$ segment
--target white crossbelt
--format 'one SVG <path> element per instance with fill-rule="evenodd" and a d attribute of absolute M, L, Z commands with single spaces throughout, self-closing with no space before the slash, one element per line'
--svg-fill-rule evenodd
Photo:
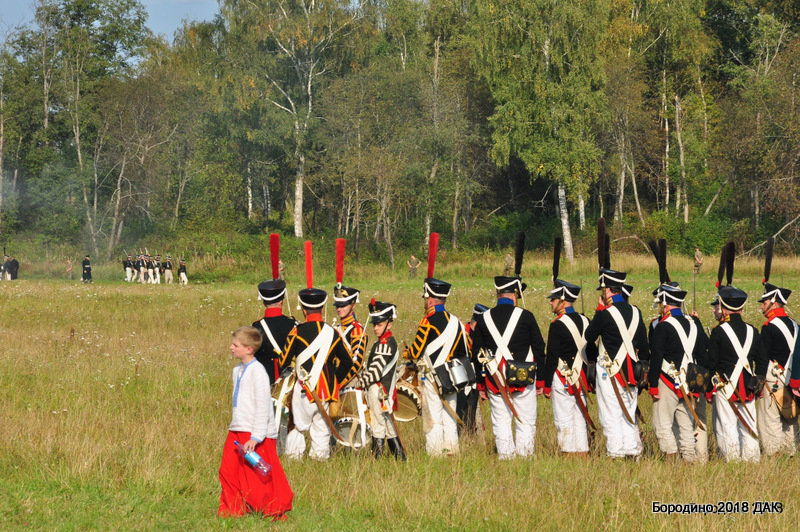
<path fill-rule="evenodd" d="M 697 337 L 697 328 L 694 320 L 688 319 L 689 327 L 689 334 L 687 335 L 680 323 L 673 317 L 671 316 L 663 322 L 670 324 L 676 332 L 681 342 L 684 353 L 678 373 L 678 378 L 681 385 L 685 384 L 685 377 L 688 364 L 694 362 L 693 352 Z M 674 377 L 672 374 L 673 367 L 662 358 L 662 371 Z"/>
<path fill-rule="evenodd" d="M 515 330 L 522 313 L 522 309 L 516 306 L 513 310 L 502 336 L 491 317 L 490 312 L 485 312 L 483 315 L 487 330 L 492 338 L 497 347 L 496 348 L 492 362 L 493 369 L 496 371 L 502 359 L 512 360 L 513 356 L 508 347 L 511 338 Z"/>
<path fill-rule="evenodd" d="M 568 383 L 573 386 L 578 383 L 580 376 L 580 370 L 583 364 L 586 360 L 585 354 L 587 342 L 584 335 L 579 331 L 574 321 L 563 314 L 558 318 L 566 327 L 570 333 L 577 348 L 577 351 L 571 367 L 568 368 L 564 360 L 559 359 L 559 366 L 558 370 Z M 582 323 L 584 333 L 588 325 L 588 320 L 585 316 L 578 314 Z"/>
<path fill-rule="evenodd" d="M 307 381 L 309 386 L 316 388 L 327 357 L 328 352 L 332 343 L 334 334 L 339 334 L 330 326 L 324 323 L 322 329 L 315 339 L 296 357 L 296 367 L 295 371 L 298 372 L 298 379 L 300 379 L 299 371 L 303 364 L 309 360 L 314 356 L 316 356 Z"/>
<path fill-rule="evenodd" d="M 792 320 L 793 330 L 791 333 L 785 323 L 778 319 L 776 319 L 769 322 L 778 328 L 784 336 L 789 347 L 789 354 L 787 360 L 786 366 L 783 371 L 784 381 L 784 386 L 788 388 L 789 384 L 794 357 L 795 348 L 798 336 L 798 324 Z"/>
<path fill-rule="evenodd" d="M 730 398 L 735 390 L 735 386 L 738 381 L 742 371 L 745 370 L 752 374 L 748 362 L 747 356 L 752 345 L 753 337 L 753 328 L 748 326 L 746 329 L 746 335 L 744 344 L 740 343 L 730 324 L 726 322 L 720 325 L 720 328 L 726 333 L 737 356 L 737 362 L 731 374 L 728 378 L 728 382 L 719 390 L 726 400 Z"/>
<path fill-rule="evenodd" d="M 634 362 L 638 361 L 638 356 L 633 346 L 633 338 L 638 327 L 640 319 L 640 314 L 638 308 L 632 306 L 632 319 L 630 325 L 626 325 L 620 311 L 616 307 L 612 306 L 606 309 L 614 321 L 616 325 L 622 341 L 622 344 L 609 365 L 606 369 L 610 377 L 616 375 L 622 367 L 626 354 L 631 357 Z"/>
<path fill-rule="evenodd" d="M 440 335 L 426 346 L 424 353 L 424 357 L 426 361 L 432 369 L 438 367 L 446 362 L 448 356 L 453 347 L 460 323 L 458 319 L 451 314 L 447 325 Z M 435 354 L 435 362 L 430 358 Z"/>
<path fill-rule="evenodd" d="M 266 319 L 261 319 L 259 323 L 264 331 L 267 338 L 272 346 L 274 351 L 281 354 L 281 346 L 278 346 L 276 341 L 269 328 L 265 320 Z"/>

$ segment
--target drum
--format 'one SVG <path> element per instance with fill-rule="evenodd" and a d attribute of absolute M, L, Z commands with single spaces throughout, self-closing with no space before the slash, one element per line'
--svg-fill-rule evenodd
<path fill-rule="evenodd" d="M 401 422 L 408 422 L 412 421 L 421 414 L 422 405 L 420 391 L 410 383 L 403 381 L 399 381 L 396 385 L 398 407 L 395 416 L 396 421 Z"/>
<path fill-rule="evenodd" d="M 371 427 L 368 422 L 364 428 L 363 439 L 358 417 L 340 417 L 334 423 L 334 425 L 344 441 L 337 441 L 337 443 L 345 447 L 350 447 L 354 449 L 360 449 L 369 445 L 372 437 Z"/>
<path fill-rule="evenodd" d="M 371 438 L 370 413 L 366 401 L 366 392 L 354 389 L 340 391 L 339 400 L 329 403 L 329 414 L 341 436 L 346 441 L 337 443 L 344 446 L 359 449 L 369 444 Z M 363 412 L 365 423 L 363 433 L 359 421 L 359 408 Z"/>

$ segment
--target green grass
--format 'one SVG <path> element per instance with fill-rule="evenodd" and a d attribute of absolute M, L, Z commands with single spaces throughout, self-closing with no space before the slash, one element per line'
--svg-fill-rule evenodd
<path fill-rule="evenodd" d="M 225 521 L 215 517 L 219 494 L 217 471 L 230 414 L 230 373 L 234 363 L 227 350 L 230 331 L 259 317 L 261 310 L 253 284 L 240 282 L 192 284 L 187 287 L 127 285 L 114 278 L 115 273 L 88 286 L 57 280 L 25 280 L 0 284 L 0 428 L 0 529 L 250 529 L 267 525 L 253 517 Z M 485 437 L 464 441 L 461 455 L 447 460 L 426 457 L 420 420 L 399 426 L 410 455 L 407 464 L 374 460 L 362 453 L 335 453 L 329 462 L 283 462 L 296 498 L 288 521 L 274 526 L 294 530 L 443 530 L 564 528 L 720 530 L 795 529 L 799 515 L 800 485 L 796 480 L 796 464 L 787 458 L 762 458 L 761 464 L 725 464 L 715 456 L 707 466 L 663 463 L 649 425 L 644 425 L 645 454 L 641 462 L 613 461 L 604 456 L 602 436 L 597 438 L 590 461 L 562 458 L 558 452 L 550 402 L 539 398 L 535 458 L 499 463 L 493 453 L 488 404 L 482 404 Z M 363 290 L 358 315 L 366 318 L 366 301 L 372 296 L 398 303 L 400 316 L 394 330 L 399 341 L 409 341 L 422 312 L 421 279 L 408 280 L 405 269 L 393 273 L 380 267 L 353 266 L 347 273 L 349 282 Z M 449 309 L 467 319 L 475 302 L 492 303 L 491 276 L 503 259 L 485 256 L 463 264 L 441 265 L 436 274 L 455 283 Z M 714 503 L 725 501 L 783 501 L 786 510 L 780 515 L 653 516 L 652 501 Z M 615 267 L 628 268 L 636 288 L 634 299 L 646 316 L 654 315 L 648 300 L 656 275 L 652 260 L 634 256 L 616 258 Z M 737 283 L 752 294 L 744 315 L 752 324 L 762 322 L 755 300 L 760 291 L 760 264 L 754 261 L 737 265 Z M 551 319 L 543 296 L 549 290 L 549 277 L 527 278 L 526 306 L 534 311 L 544 333 Z M 586 312 L 591 316 L 596 301 L 594 265 L 586 258 L 573 266 L 562 265 L 562 277 L 575 281 L 584 278 Z M 704 324 L 710 325 L 714 272 L 705 270 L 696 283 L 698 306 Z M 798 282 L 796 259 L 776 259 L 773 277 L 792 289 Z M 548 270 L 545 258 L 531 257 L 529 270 Z M 333 285 L 331 273 L 319 271 L 319 285 Z M 680 275 L 676 264 L 673 273 L 691 291 L 691 275 Z M 650 418 L 650 400 L 644 395 L 639 399 L 646 418 Z M 291 293 L 301 287 L 290 279 Z"/>

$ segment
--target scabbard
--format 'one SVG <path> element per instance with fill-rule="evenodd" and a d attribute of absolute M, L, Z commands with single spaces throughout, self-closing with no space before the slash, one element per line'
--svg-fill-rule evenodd
<path fill-rule="evenodd" d="M 507 389 L 504 385 L 501 384 L 499 379 L 496 373 L 490 373 L 493 380 L 504 401 L 508 407 L 515 419 L 519 422 L 522 422 L 514 406 Z"/>
<path fill-rule="evenodd" d="M 581 397 L 581 391 L 580 386 L 574 386 L 570 385 L 570 388 L 575 396 L 576 402 L 591 431 L 595 431 L 596 428 L 589 414 L 587 407 L 584 403 Z"/>
<path fill-rule="evenodd" d="M 345 443 L 344 438 L 340 435 L 328 413 L 324 408 L 321 400 L 314 390 L 310 389 L 306 384 L 298 379 L 305 391 L 311 396 L 331 433 L 339 442 Z"/>
<path fill-rule="evenodd" d="M 728 401 L 734 413 L 738 419 L 743 425 L 750 435 L 758 441 L 758 435 L 750 426 L 745 420 L 738 408 L 737 409 L 736 403 L 731 396 Z M 747 410 L 746 405 L 744 410 Z"/>
<path fill-rule="evenodd" d="M 610 380 L 616 397 L 626 419 L 630 424 L 635 425 L 634 419 L 633 421 L 622 398 L 616 382 L 615 377 L 610 376 Z"/>
<path fill-rule="evenodd" d="M 696 423 L 699 428 L 704 431 L 708 431 L 706 427 L 699 418 L 696 412 L 694 404 L 694 398 L 692 394 L 684 387 L 680 388 L 684 396 L 684 399 L 688 407 L 690 412 Z"/>

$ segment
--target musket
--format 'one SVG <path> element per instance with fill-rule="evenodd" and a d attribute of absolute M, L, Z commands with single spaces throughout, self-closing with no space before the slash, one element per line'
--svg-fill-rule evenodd
<path fill-rule="evenodd" d="M 492 372 L 489 366 L 491 360 L 487 353 L 484 349 L 480 349 L 478 356 L 478 361 L 486 367 L 488 372 L 491 376 L 506 405 L 518 422 L 522 422 L 518 414 L 508 393 L 508 391 L 505 385 L 501 383 L 496 370 Z"/>
<path fill-rule="evenodd" d="M 580 283 L 581 289 L 580 293 L 581 301 L 581 314 L 584 314 L 584 308 L 583 281 L 584 280 L 580 279 Z"/>
<path fill-rule="evenodd" d="M 693 268 L 693 287 L 692 312 L 696 312 L 696 273 Z"/>
<path fill-rule="evenodd" d="M 301 365 L 296 369 L 298 380 L 303 388 L 313 399 L 323 419 L 334 437 L 340 442 L 345 443 L 345 441 L 336 428 L 330 416 L 324 407 L 321 400 L 314 390 L 311 387 L 308 382 L 310 379 L 310 375 Z"/>

